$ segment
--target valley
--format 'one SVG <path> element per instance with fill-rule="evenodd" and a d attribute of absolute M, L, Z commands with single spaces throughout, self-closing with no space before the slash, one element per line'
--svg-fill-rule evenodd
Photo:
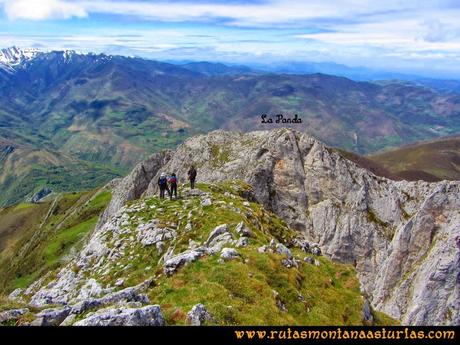
<path fill-rule="evenodd" d="M 454 134 L 459 132 L 460 94 L 437 91 L 421 85 L 395 81 L 383 83 L 359 82 L 344 78 L 321 74 L 300 75 L 255 73 L 240 66 L 200 65 L 176 65 L 137 58 L 99 54 L 79 54 L 72 51 L 36 52 L 3 50 L 4 57 L 0 71 L 0 138 L 27 147 L 27 152 L 36 152 L 32 160 L 40 166 L 52 154 L 56 173 L 46 170 L 33 175 L 49 175 L 49 183 L 40 177 L 20 177 L 21 185 L 3 184 L 0 205 L 8 205 L 30 196 L 47 184 L 59 191 L 72 191 L 76 184 L 80 190 L 89 189 L 125 174 L 139 161 L 165 148 L 174 148 L 188 137 L 220 128 L 240 131 L 267 130 L 277 126 L 288 126 L 307 132 L 330 145 L 360 154 L 368 154 L 414 142 Z M 299 114 L 303 123 L 281 124 L 262 124 L 259 117 L 263 114 Z M 2 164 L 3 177 L 19 175 L 12 171 L 12 165 Z M 30 168 L 31 164 L 26 163 L 32 156 L 25 154 L 22 162 Z M 75 184 L 60 183 L 77 178 Z M 98 178 L 93 180 L 96 171 Z"/>

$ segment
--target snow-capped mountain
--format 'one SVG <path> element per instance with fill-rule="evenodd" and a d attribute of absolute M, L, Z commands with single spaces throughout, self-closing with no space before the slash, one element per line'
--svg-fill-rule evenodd
<path fill-rule="evenodd" d="M 40 57 L 45 59 L 54 58 L 60 59 L 58 62 L 68 64 L 76 57 L 81 57 L 86 56 L 91 57 L 91 63 L 104 62 L 109 61 L 114 57 L 111 55 L 90 53 L 71 50 L 50 50 L 44 51 L 31 48 L 26 48 L 10 47 L 8 48 L 0 49 L 0 70 L 3 70 L 11 74 L 18 70 L 18 68 L 25 66 L 25 63 Z"/>
<path fill-rule="evenodd" d="M 15 47 L 9 47 L 11 48 L 0 49 L 0 67 L 10 72 L 14 71 L 15 66 L 19 65 L 25 61 L 30 60 L 37 56 L 39 52 L 37 49 L 28 48 L 22 49 Z"/>

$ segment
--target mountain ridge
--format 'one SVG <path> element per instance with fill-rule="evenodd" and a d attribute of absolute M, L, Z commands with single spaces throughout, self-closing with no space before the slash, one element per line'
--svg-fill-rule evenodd
<path fill-rule="evenodd" d="M 22 49 L 15 47 L 11 47 L 9 48 L 0 49 L 0 67 L 6 71 L 12 73 L 15 71 L 14 67 L 20 65 L 25 61 L 33 59 L 39 52 L 38 50 L 29 48 Z"/>
<path fill-rule="evenodd" d="M 118 216 L 98 225 L 93 232 L 86 228 L 87 240 L 76 244 L 80 249 L 61 259 L 62 264 L 45 271 L 37 281 L 11 293 L 7 302 L 0 298 L 0 323 L 43 326 L 58 325 L 96 326 L 113 325 L 204 325 L 304 324 L 318 325 L 330 323 L 358 325 L 368 324 L 397 324 L 394 320 L 365 306 L 367 302 L 360 293 L 357 279 L 351 266 L 333 262 L 322 256 L 318 247 L 303 240 L 286 226 L 284 222 L 252 200 L 250 187 L 240 181 L 233 180 L 215 184 L 200 183 L 194 191 L 183 190 L 178 200 L 162 201 L 155 197 L 132 202 L 118 211 Z M 54 236 L 62 239 L 68 230 L 59 230 L 50 240 L 43 236 L 45 248 L 56 247 Z M 22 255 L 27 255 L 27 248 L 21 248 Z M 186 220 L 187 224 L 181 224 L 180 219 Z"/>
<path fill-rule="evenodd" d="M 191 163 L 198 168 L 198 182 L 210 185 L 223 184 L 214 191 L 221 195 L 239 181 L 252 190 L 237 192 L 242 196 L 280 217 L 294 233 L 304 236 L 311 248 L 316 243 L 324 255 L 333 260 L 354 266 L 360 281 L 360 288 L 374 308 L 410 325 L 454 325 L 460 321 L 460 303 L 456 278 L 459 273 L 460 252 L 456 246 L 456 230 L 459 224 L 460 182 L 444 181 L 438 183 L 393 181 L 375 175 L 344 158 L 337 152 L 306 134 L 287 129 L 244 133 L 217 131 L 188 139 L 177 150 L 158 153 L 139 165 L 115 187 L 111 201 L 101 217 L 85 249 L 78 257 L 83 268 L 93 261 L 105 263 L 106 240 L 111 232 L 123 233 L 125 225 L 149 212 L 151 200 L 156 200 L 156 180 L 161 172 L 175 172 L 182 180 Z M 77 291 L 72 286 L 82 284 L 97 291 L 104 287 L 99 278 L 88 279 L 83 275 L 75 276 L 70 264 L 49 281 L 38 282 L 25 293 L 16 290 L 11 297 L 26 296 L 41 305 L 71 299 Z M 185 262 L 187 267 L 201 260 L 203 253 L 195 249 L 184 250 L 171 245 L 162 248 L 167 254 L 165 270 Z M 212 205 L 220 197 L 198 191 L 203 208 Z M 133 227 L 142 232 L 150 217 Z M 235 212 L 240 212 L 239 204 L 233 205 Z M 288 241 L 283 245 L 296 247 Z M 276 237 L 283 237 L 284 229 Z"/>
<path fill-rule="evenodd" d="M 443 181 L 439 183 L 413 182 L 396 182 L 376 176 L 348 161 L 313 139 L 288 130 L 279 129 L 269 132 L 254 132 L 247 134 L 230 134 L 220 131 L 186 141 L 163 167 L 156 165 L 157 173 L 145 191 L 146 196 L 153 195 L 156 189 L 154 182 L 160 171 L 175 171 L 180 176 L 184 176 L 188 164 L 195 164 L 201 172 L 201 178 L 206 181 L 217 181 L 223 178 L 241 178 L 253 186 L 258 200 L 266 207 L 280 216 L 293 228 L 307 234 L 307 238 L 319 243 L 325 253 L 334 259 L 351 263 L 355 262 L 362 288 L 368 293 L 374 306 L 407 324 L 455 323 L 459 316 L 459 300 L 455 296 L 455 267 L 460 259 L 459 251 L 455 247 L 455 226 L 458 222 L 458 182 Z M 428 280 L 427 271 L 439 276 L 440 282 L 424 285 Z M 405 267 L 396 275 L 390 267 L 397 267 L 402 261 Z M 248 170 L 247 161 L 258 162 L 258 167 Z M 408 242 L 399 236 L 406 236 L 407 231 L 411 231 L 413 239 Z M 439 295 L 433 294 L 431 285 L 436 283 Z M 446 253 L 446 246 L 451 253 L 447 256 L 439 256 L 440 251 Z M 368 258 L 369 245 L 376 251 Z M 441 237 L 449 238 L 446 242 L 434 240 Z M 240 144 L 246 135 L 246 146 Z M 418 290 L 415 298 L 411 289 Z M 236 148 L 225 143 L 236 143 Z M 305 182 L 305 193 L 300 187 Z M 397 299 L 405 301 L 402 307 Z M 437 213 L 446 214 L 438 219 Z M 264 143 L 264 133 L 269 133 Z M 213 145 L 220 147 L 217 153 Z M 201 154 L 193 154 L 199 148 Z M 303 182 L 302 174 L 308 175 Z M 299 154 L 304 158 L 295 158 Z"/>

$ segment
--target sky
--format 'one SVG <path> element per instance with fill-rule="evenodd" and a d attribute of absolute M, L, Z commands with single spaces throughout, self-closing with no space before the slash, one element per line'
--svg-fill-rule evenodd
<path fill-rule="evenodd" d="M 460 78 L 460 0 L 264 0 L 197 1 L 181 0 L 176 1 L 116 0 L 0 0 L 0 47 L 18 46 L 51 50 L 73 49 L 77 51 L 137 56 L 161 60 L 200 60 L 236 63 L 269 63 L 291 61 L 333 62 L 348 65 L 398 72 L 436 75 L 446 77 Z"/>

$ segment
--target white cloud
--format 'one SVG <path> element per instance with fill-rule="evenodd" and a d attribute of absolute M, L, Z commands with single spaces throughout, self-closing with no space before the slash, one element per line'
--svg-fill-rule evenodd
<path fill-rule="evenodd" d="M 8 18 L 37 20 L 60 19 L 89 16 L 88 26 L 62 26 L 66 33 L 49 33 L 52 37 L 41 41 L 37 38 L 29 38 L 32 44 L 40 43 L 46 46 L 69 45 L 97 51 L 105 50 L 144 54 L 162 52 L 173 54 L 203 54 L 202 59 L 207 59 L 206 52 L 221 56 L 274 56 L 285 58 L 310 59 L 315 56 L 320 60 L 330 60 L 351 64 L 366 61 L 371 65 L 379 63 L 391 66 L 405 60 L 411 68 L 412 61 L 419 61 L 432 69 L 437 64 L 458 70 L 460 56 L 460 7 L 454 3 L 460 0 L 327 0 L 275 0 L 229 3 L 202 0 L 198 3 L 187 0 L 172 1 L 160 0 L 0 0 L 0 4 Z M 144 21 L 155 22 L 193 22 L 195 25 L 170 26 L 181 32 L 168 31 L 159 32 L 154 24 L 150 28 Z M 107 26 L 91 20 L 92 14 L 117 16 L 126 25 L 120 26 L 112 21 L 107 21 Z M 120 34 L 129 33 L 139 35 L 125 38 L 109 37 L 108 32 L 118 28 Z M 142 19 L 141 32 L 133 32 L 135 19 Z M 251 28 L 267 28 L 267 31 L 251 30 Z M 202 36 L 211 33 L 214 37 Z"/>
<path fill-rule="evenodd" d="M 42 20 L 51 19 L 68 19 L 72 17 L 86 17 L 87 15 L 85 8 L 81 6 L 78 2 L 74 2 L 57 0 L 6 0 L 4 3 L 4 10 L 9 19 L 14 19 Z"/>
<path fill-rule="evenodd" d="M 75 16 L 80 17 L 92 13 L 99 13 L 125 15 L 130 15 L 154 20 L 167 21 L 173 21 L 206 20 L 224 18 L 228 19 L 228 24 L 241 26 L 290 25 L 299 25 L 306 21 L 328 18 L 333 19 L 348 19 L 359 16 L 382 12 L 412 10 L 423 7 L 423 3 L 430 5 L 431 1 L 413 1 L 388 0 L 384 1 L 362 0 L 311 0 L 307 1 L 285 0 L 273 0 L 264 2 L 227 4 L 221 3 L 213 3 L 213 1 L 194 3 L 190 1 L 165 1 L 87 0 L 0 0 L 5 3 L 5 11 L 9 18 L 22 18 L 40 20 L 52 18 L 69 18 Z M 442 3 L 448 0 L 439 0 L 438 3 Z"/>
<path fill-rule="evenodd" d="M 441 52 L 453 52 L 460 55 L 460 23 L 452 18 L 460 18 L 460 10 L 450 10 L 449 12 L 437 11 L 415 11 L 410 13 L 402 13 L 391 16 L 377 16 L 360 22 L 345 24 L 333 24 L 328 27 L 331 31 L 298 35 L 294 37 L 302 38 L 340 47 L 349 46 L 376 47 L 395 52 L 420 52 L 437 50 Z"/>
<path fill-rule="evenodd" d="M 371 14 L 376 12 L 399 11 L 414 9 L 423 7 L 420 2 L 408 1 L 403 3 L 399 0 L 387 0 L 383 2 L 370 0 L 331 0 L 327 1 L 319 0 L 300 1 L 292 0 L 274 0 L 257 3 L 240 3 L 234 4 L 214 3 L 210 0 L 206 2 L 195 3 L 188 1 L 171 2 L 167 1 L 137 1 L 83 0 L 78 2 L 82 6 L 90 13 L 106 13 L 135 16 L 153 20 L 174 21 L 206 20 L 224 18 L 228 20 L 227 24 L 231 25 L 257 27 L 275 25 L 284 25 L 291 26 L 302 25 L 306 21 L 328 18 L 333 19 L 349 19 L 357 16 Z"/>

